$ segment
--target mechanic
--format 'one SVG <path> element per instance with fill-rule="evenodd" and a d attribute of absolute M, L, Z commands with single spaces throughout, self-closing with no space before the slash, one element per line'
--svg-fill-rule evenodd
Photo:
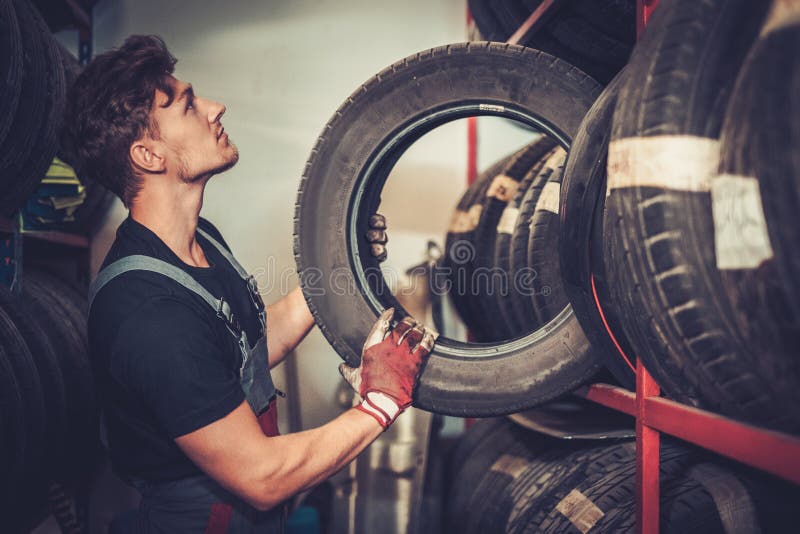
<path fill-rule="evenodd" d="M 207 181 L 235 165 L 239 153 L 221 124 L 225 106 L 194 94 L 193 86 L 172 76 L 176 61 L 160 37 L 132 35 L 118 48 L 97 56 L 84 70 L 70 92 L 61 144 L 80 174 L 115 192 L 129 211 L 90 291 L 89 343 L 102 406 L 105 438 L 115 472 L 142 492 L 141 506 L 127 526 L 118 521 L 114 528 L 140 532 L 282 532 L 287 499 L 318 484 L 348 464 L 407 408 L 424 358 L 432 348 L 436 335 L 407 316 L 390 330 L 394 310 L 385 310 L 365 341 L 360 368 L 340 367 L 340 371 L 362 398 L 361 404 L 321 427 L 286 435 L 277 432 L 276 391 L 269 374 L 310 331 L 314 321 L 299 287 L 265 309 L 253 277 L 239 265 L 219 231 L 200 215 Z M 385 257 L 385 222 L 378 217 L 369 238 L 375 256 Z"/>

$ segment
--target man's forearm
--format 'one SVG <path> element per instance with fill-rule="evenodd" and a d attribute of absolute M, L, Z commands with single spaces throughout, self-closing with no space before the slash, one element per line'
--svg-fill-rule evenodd
<path fill-rule="evenodd" d="M 254 467 L 259 470 L 259 479 L 263 485 L 264 502 L 260 504 L 266 508 L 277 504 L 283 500 L 300 492 L 311 488 L 325 480 L 346 466 L 361 452 L 381 434 L 382 428 L 372 417 L 356 409 L 351 409 L 325 425 L 305 431 L 271 438 L 269 451 L 265 451 L 266 457 Z"/>
<path fill-rule="evenodd" d="M 267 340 L 269 355 L 269 364 L 271 368 L 279 364 L 302 340 L 314 325 L 313 318 L 300 288 L 298 287 L 287 295 L 267 308 Z"/>

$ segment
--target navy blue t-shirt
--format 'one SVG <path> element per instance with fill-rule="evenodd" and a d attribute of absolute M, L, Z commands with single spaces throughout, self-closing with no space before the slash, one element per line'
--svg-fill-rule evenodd
<path fill-rule="evenodd" d="M 246 399 L 238 381 L 242 359 L 236 340 L 206 302 L 176 282 L 161 274 L 144 271 L 131 271 L 114 278 L 96 296 L 89 314 L 90 352 L 104 411 L 112 466 L 122 478 L 133 477 L 153 481 L 173 480 L 201 472 L 174 442 L 175 438 L 203 427 L 227 415 Z M 187 265 L 151 230 L 129 217 L 118 228 L 115 241 L 103 263 L 103 267 L 122 257 L 138 254 L 154 257 L 183 269 L 216 297 L 226 299 L 252 345 L 260 336 L 260 322 L 244 281 L 214 246 L 198 233 L 197 238 L 210 267 L 200 268 Z M 218 230 L 201 217 L 197 225 L 229 249 Z"/>

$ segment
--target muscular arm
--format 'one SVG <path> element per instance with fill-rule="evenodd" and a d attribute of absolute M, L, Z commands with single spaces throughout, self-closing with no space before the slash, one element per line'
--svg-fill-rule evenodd
<path fill-rule="evenodd" d="M 281 362 L 289 352 L 293 350 L 307 334 L 315 322 L 299 287 L 275 303 L 267 307 L 267 342 L 269 354 L 269 365 L 272 369 Z"/>
<path fill-rule="evenodd" d="M 314 486 L 344 467 L 381 434 L 382 427 L 370 416 L 353 408 L 323 426 L 302 432 L 275 437 L 264 436 L 252 411 L 245 401 L 227 416 L 198 430 L 177 438 L 176 443 L 198 467 L 225 487 L 259 510 L 266 510 L 299 492 Z"/>

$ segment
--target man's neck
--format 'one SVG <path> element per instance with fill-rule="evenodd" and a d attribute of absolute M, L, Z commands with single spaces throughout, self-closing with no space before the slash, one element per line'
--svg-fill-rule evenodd
<path fill-rule="evenodd" d="M 168 188 L 145 187 L 140 191 L 130 208 L 130 214 L 132 218 L 152 231 L 184 262 L 191 266 L 208 267 L 209 265 L 195 237 L 199 216 L 202 206 L 205 183 L 184 183 Z"/>

